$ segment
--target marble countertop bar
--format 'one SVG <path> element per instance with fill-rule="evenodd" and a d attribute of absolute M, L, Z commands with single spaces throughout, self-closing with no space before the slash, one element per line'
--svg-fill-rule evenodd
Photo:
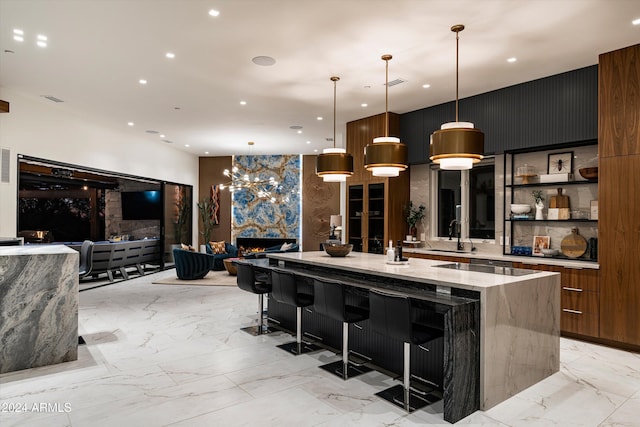
<path fill-rule="evenodd" d="M 78 252 L 61 245 L 27 245 L 0 247 L 0 343 L 0 373 L 60 363 L 77 359 L 78 333 Z"/>
<path fill-rule="evenodd" d="M 480 409 L 486 410 L 551 375 L 559 370 L 560 336 L 560 273 L 540 272 L 519 276 L 510 276 L 435 267 L 451 262 L 412 258 L 407 265 L 387 265 L 385 256 L 353 252 L 342 258 L 329 256 L 323 251 L 274 254 L 267 255 L 271 259 L 286 262 L 304 263 L 328 268 L 401 279 L 447 287 L 472 290 L 480 292 Z"/>

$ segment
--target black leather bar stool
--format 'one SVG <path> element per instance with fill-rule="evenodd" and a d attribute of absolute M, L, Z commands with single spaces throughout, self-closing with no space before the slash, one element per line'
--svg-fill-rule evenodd
<path fill-rule="evenodd" d="M 442 331 L 412 322 L 413 316 L 413 308 L 409 297 L 375 290 L 371 290 L 369 295 L 370 309 L 370 325 L 376 332 L 404 342 L 404 355 L 403 384 L 394 386 L 375 394 L 410 413 L 431 403 L 426 397 L 430 393 L 411 388 L 411 381 L 410 354 L 411 344 L 421 345 L 444 335 Z"/>
<path fill-rule="evenodd" d="M 349 360 L 349 324 L 365 320 L 369 318 L 369 308 L 348 304 L 345 297 L 346 293 L 346 286 L 340 283 L 315 278 L 314 281 L 314 310 L 318 313 L 339 321 L 343 322 L 342 345 L 342 360 L 320 366 L 322 368 L 340 377 L 345 380 L 352 377 L 371 371 L 364 363 L 356 363 Z"/>
<path fill-rule="evenodd" d="M 277 346 L 284 350 L 298 355 L 320 349 L 313 344 L 302 341 L 302 308 L 313 305 L 314 299 L 313 295 L 299 290 L 295 275 L 289 271 L 278 269 L 273 269 L 271 273 L 272 285 L 272 297 L 277 301 L 286 304 L 295 306 L 297 310 L 296 315 L 296 341 Z"/>
<path fill-rule="evenodd" d="M 263 280 L 257 280 L 254 267 L 251 263 L 240 261 L 234 261 L 237 267 L 237 286 L 241 289 L 258 295 L 258 321 L 257 326 L 253 326 L 242 328 L 240 329 L 255 336 L 265 334 L 271 332 L 263 322 L 264 310 L 264 294 L 271 292 L 272 289 L 271 284 Z"/>

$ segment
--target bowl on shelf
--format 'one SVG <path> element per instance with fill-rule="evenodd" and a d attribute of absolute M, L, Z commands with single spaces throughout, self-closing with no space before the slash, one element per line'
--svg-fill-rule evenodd
<path fill-rule="evenodd" d="M 348 255 L 351 251 L 353 247 L 353 244 L 348 244 L 328 243 L 324 243 L 323 246 L 324 249 L 327 254 L 333 257 L 344 257 Z"/>
<path fill-rule="evenodd" d="M 594 180 L 598 178 L 598 167 L 588 167 L 586 168 L 580 168 L 579 170 L 579 174 L 584 178 L 588 180 Z"/>
<path fill-rule="evenodd" d="M 558 249 L 546 248 L 541 249 L 543 255 L 548 256 L 552 256 L 559 255 L 560 251 Z"/>
<path fill-rule="evenodd" d="M 514 214 L 526 214 L 530 212 L 532 207 L 528 204 L 511 204 L 511 212 Z"/>

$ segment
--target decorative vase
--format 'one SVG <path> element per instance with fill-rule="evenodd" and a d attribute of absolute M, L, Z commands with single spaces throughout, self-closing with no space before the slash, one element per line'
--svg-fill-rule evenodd
<path fill-rule="evenodd" d="M 542 202 L 538 202 L 535 206 L 536 206 L 536 210 L 535 219 L 538 220 L 544 220 L 543 211 L 544 205 Z"/>
<path fill-rule="evenodd" d="M 417 237 L 417 227 L 415 226 L 411 226 L 409 229 L 409 233 L 413 238 Z"/>

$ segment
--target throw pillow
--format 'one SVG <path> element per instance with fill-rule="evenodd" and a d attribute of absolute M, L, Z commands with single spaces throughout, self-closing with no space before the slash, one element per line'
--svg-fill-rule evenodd
<path fill-rule="evenodd" d="M 226 254 L 225 242 L 224 241 L 220 241 L 218 242 L 209 242 L 212 250 L 214 254 Z"/>
<path fill-rule="evenodd" d="M 190 251 L 195 252 L 195 248 L 192 246 L 184 244 L 181 244 L 181 249 Z"/>
<path fill-rule="evenodd" d="M 286 251 L 292 248 L 293 244 L 289 243 L 285 243 L 281 246 L 280 250 L 282 251 Z"/>

